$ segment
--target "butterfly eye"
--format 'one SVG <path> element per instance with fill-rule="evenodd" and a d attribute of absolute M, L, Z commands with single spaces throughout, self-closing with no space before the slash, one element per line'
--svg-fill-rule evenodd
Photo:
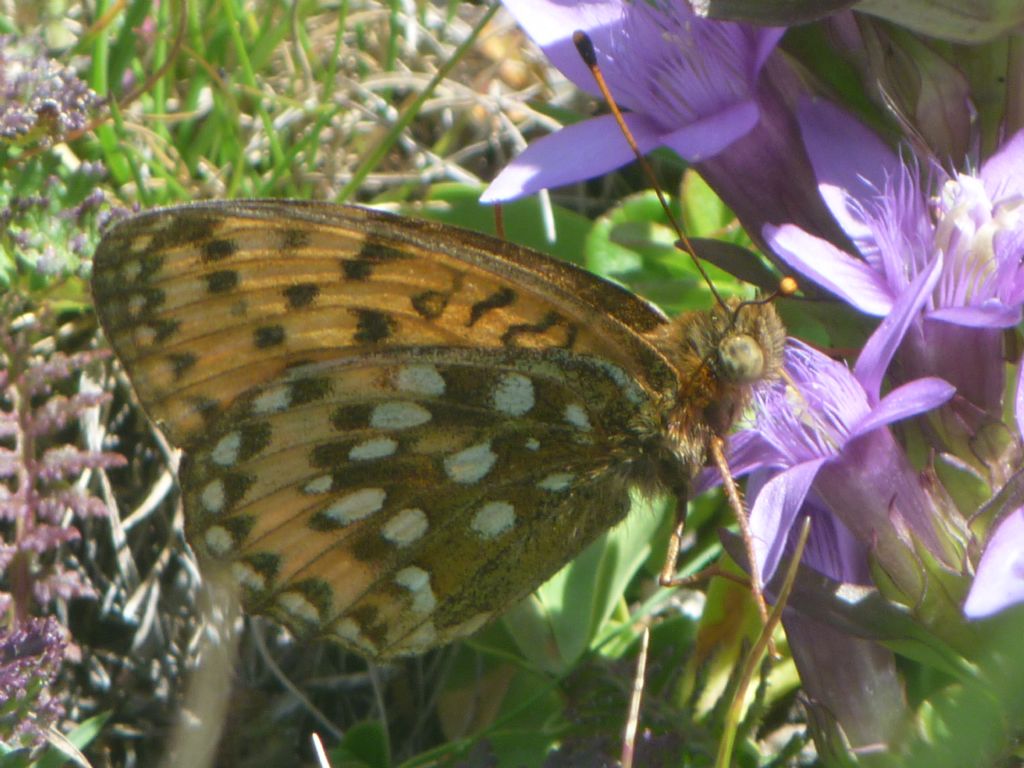
<path fill-rule="evenodd" d="M 727 381 L 738 384 L 745 384 L 755 382 L 762 377 L 764 369 L 764 355 L 760 346 L 754 338 L 747 334 L 738 334 L 724 340 L 718 350 L 720 372 Z"/>

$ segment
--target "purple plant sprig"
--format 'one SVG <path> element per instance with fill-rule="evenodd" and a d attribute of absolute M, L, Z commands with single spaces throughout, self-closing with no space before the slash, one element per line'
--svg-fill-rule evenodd
<path fill-rule="evenodd" d="M 37 612 L 48 610 L 53 599 L 89 596 L 94 592 L 85 579 L 65 566 L 59 550 L 81 536 L 68 514 L 94 516 L 106 514 L 106 506 L 83 490 L 78 482 L 85 471 L 124 465 L 124 458 L 114 453 L 83 449 L 60 441 L 58 435 L 90 408 L 96 407 L 110 398 L 106 393 L 86 393 L 67 396 L 56 392 L 60 384 L 106 355 L 102 352 L 83 352 L 68 356 L 57 351 L 47 355 L 34 351 L 32 342 L 40 328 L 39 319 L 29 319 L 14 331 L 12 300 L 4 303 L 8 327 L 0 328 L 0 350 L 5 364 L 0 381 L 3 409 L 0 413 L 0 434 L 7 445 L 0 447 L 0 478 L 6 486 L 0 500 L 0 520 L 8 521 L 4 573 L 14 619 L 18 624 Z"/>
<path fill-rule="evenodd" d="M 38 748 L 46 741 L 46 732 L 64 716 L 64 706 L 50 691 L 63 661 L 67 643 L 64 632 L 54 617 L 27 619 L 12 630 L 0 630 L 0 739 L 9 746 Z"/>
<path fill-rule="evenodd" d="M 88 126 L 90 112 L 99 104 L 100 99 L 77 75 L 73 70 L 42 53 L 40 44 L 19 39 L 12 35 L 1 35 L 0 40 L 0 141 L 16 144 L 37 143 L 49 147 Z"/>

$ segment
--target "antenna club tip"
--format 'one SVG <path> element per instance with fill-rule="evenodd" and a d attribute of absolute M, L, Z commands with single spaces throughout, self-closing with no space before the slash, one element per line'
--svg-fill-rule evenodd
<path fill-rule="evenodd" d="M 793 296 L 799 289 L 799 284 L 792 276 L 785 276 L 780 281 L 778 289 L 778 294 L 785 297 Z"/>
<path fill-rule="evenodd" d="M 597 59 L 595 50 L 592 42 L 589 36 L 583 30 L 575 30 L 572 35 L 573 42 L 585 64 L 591 68 L 597 66 Z"/>

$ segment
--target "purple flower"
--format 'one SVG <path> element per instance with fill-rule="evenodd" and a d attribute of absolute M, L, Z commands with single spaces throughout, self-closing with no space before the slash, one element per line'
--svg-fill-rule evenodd
<path fill-rule="evenodd" d="M 755 128 L 761 113 L 755 94 L 761 70 L 784 30 L 697 19 L 688 3 L 665 0 L 576 2 L 565 0 L 505 0 L 505 5 L 554 64 L 581 89 L 595 94 L 595 84 L 571 41 L 574 30 L 583 30 L 591 37 L 610 88 L 622 108 L 629 111 L 627 121 L 643 153 L 661 146 L 671 147 L 690 162 L 712 157 Z M 633 160 L 633 155 L 610 114 L 573 124 L 533 143 L 497 177 L 481 198 L 485 202 L 497 202 L 606 173 Z"/>
<path fill-rule="evenodd" d="M 64 714 L 63 706 L 50 690 L 62 663 L 67 642 L 56 619 L 29 618 L 14 631 L 0 633 L 0 701 L 3 705 L 4 716 L 0 721 L 0 738 L 12 746 L 39 746 L 44 742 L 46 733 Z"/>
<path fill-rule="evenodd" d="M 17 142 L 33 139 L 46 146 L 56 143 L 72 133 L 83 130 L 88 124 L 89 113 L 99 102 L 99 98 L 71 69 L 39 53 L 41 44 L 19 40 L 13 36 L 3 35 L 0 39 L 0 141 Z"/>
<path fill-rule="evenodd" d="M 836 579 L 863 581 L 865 565 L 855 560 L 869 549 L 898 585 L 916 596 L 922 579 L 911 542 L 918 542 L 942 560 L 946 550 L 933 519 L 935 503 L 886 425 L 935 408 L 953 396 L 952 386 L 935 378 L 913 381 L 879 398 L 844 366 L 795 341 L 787 349 L 786 367 L 793 385 L 781 382 L 755 391 L 756 424 L 733 438 L 733 466 L 740 471 L 758 470 L 751 521 L 758 563 L 767 581 L 783 557 L 790 530 L 800 513 L 836 517 L 812 526 L 814 564 Z"/>
<path fill-rule="evenodd" d="M 822 195 L 856 249 L 852 253 L 796 226 L 765 227 L 764 237 L 782 260 L 866 314 L 886 317 L 871 342 L 878 349 L 897 350 L 893 373 L 900 382 L 934 374 L 957 386 L 956 430 L 973 435 L 986 420 L 1001 420 L 1005 370 L 1001 356 L 1003 331 L 1019 323 L 1024 299 L 1024 205 L 1024 132 L 1017 135 L 975 173 L 946 173 L 936 165 L 924 173 L 915 165 L 904 163 L 870 131 L 839 110 L 824 103 L 806 104 L 800 110 L 801 127 Z M 913 293 L 913 302 L 902 301 Z"/>
<path fill-rule="evenodd" d="M 1024 508 L 1017 508 L 1002 521 L 991 536 L 979 563 L 973 582 L 964 606 L 965 616 L 975 619 L 987 617 L 1015 604 L 1024 602 Z"/>

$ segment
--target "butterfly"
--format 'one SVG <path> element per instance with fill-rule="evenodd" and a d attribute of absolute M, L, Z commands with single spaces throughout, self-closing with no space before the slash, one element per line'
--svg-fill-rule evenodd
<path fill-rule="evenodd" d="M 631 488 L 648 495 L 673 494 L 683 506 L 691 481 L 707 460 L 709 441 L 728 432 L 755 384 L 780 375 L 785 332 L 772 303 L 731 301 L 669 320 L 659 309 L 617 285 L 531 250 L 458 228 L 350 206 L 270 200 L 208 202 L 150 211 L 119 222 L 102 238 L 94 257 L 92 287 L 99 320 L 147 413 L 186 454 L 179 475 L 190 541 L 204 560 L 225 563 L 249 610 L 274 617 L 299 634 L 326 636 L 374 661 L 416 654 L 469 635 L 528 594 L 628 512 Z"/>

